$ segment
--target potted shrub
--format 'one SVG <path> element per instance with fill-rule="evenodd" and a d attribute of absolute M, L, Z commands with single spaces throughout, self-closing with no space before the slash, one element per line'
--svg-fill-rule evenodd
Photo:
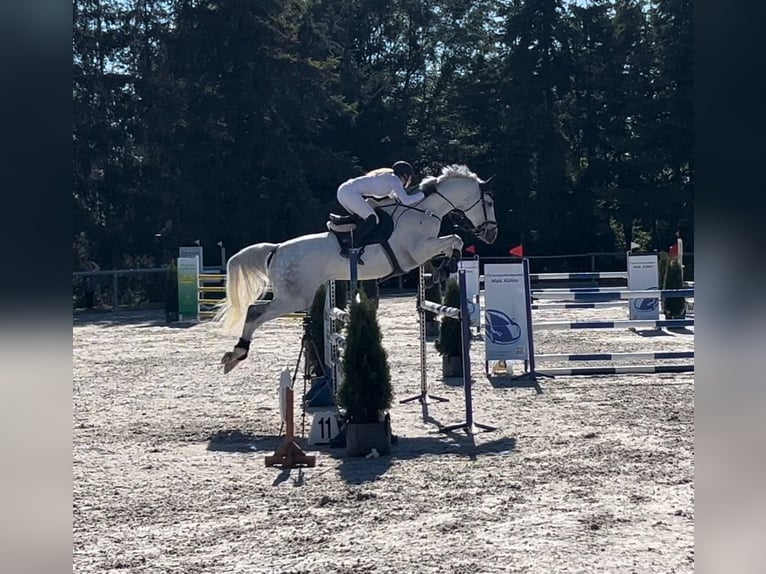
<path fill-rule="evenodd" d="M 350 319 L 347 326 L 345 347 L 342 362 L 344 376 L 338 391 L 338 404 L 344 411 L 346 450 L 348 456 L 366 456 L 373 448 L 382 455 L 390 453 L 391 441 L 390 417 L 388 412 L 393 400 L 393 392 L 386 352 L 382 345 L 382 337 L 373 302 L 368 299 L 364 293 L 360 293 L 360 302 L 349 305 Z"/>
<path fill-rule="evenodd" d="M 443 378 L 461 376 L 463 372 L 462 353 L 462 332 L 460 320 L 442 316 L 440 320 L 439 338 L 435 342 L 435 347 L 442 357 L 442 364 Z M 447 281 L 442 304 L 449 307 L 460 308 L 460 291 L 456 280 L 451 279 Z"/>
<path fill-rule="evenodd" d="M 678 258 L 673 257 L 668 260 L 663 289 L 684 289 L 683 272 L 682 267 Z M 665 297 L 663 300 L 663 311 L 666 319 L 684 319 L 686 315 L 686 299 L 683 297 Z"/>
<path fill-rule="evenodd" d="M 179 320 L 178 282 L 176 261 L 173 259 L 168 266 L 166 275 L 165 292 L 165 304 L 166 322 L 171 323 Z"/>

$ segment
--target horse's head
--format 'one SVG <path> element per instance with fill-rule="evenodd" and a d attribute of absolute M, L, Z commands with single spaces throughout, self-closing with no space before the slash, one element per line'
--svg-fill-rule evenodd
<path fill-rule="evenodd" d="M 481 184 L 486 183 L 465 166 L 452 166 L 443 168 L 442 175 L 437 178 L 428 178 L 421 183 L 421 188 L 428 193 L 427 189 L 433 189 L 432 193 L 436 194 L 441 197 L 448 206 L 445 212 L 456 212 L 471 224 L 465 226 L 481 240 L 490 245 L 496 240 L 498 233 L 497 224 L 494 209 L 494 199 L 488 191 L 482 190 Z"/>

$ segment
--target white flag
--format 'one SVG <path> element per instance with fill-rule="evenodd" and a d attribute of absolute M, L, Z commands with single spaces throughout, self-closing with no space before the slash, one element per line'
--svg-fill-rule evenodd
<path fill-rule="evenodd" d="M 289 367 L 285 367 L 281 373 L 280 378 L 280 383 L 278 391 L 280 411 L 281 420 L 286 424 L 286 412 L 287 406 L 286 402 L 287 400 L 286 393 L 287 389 L 292 389 L 293 385 Z"/>

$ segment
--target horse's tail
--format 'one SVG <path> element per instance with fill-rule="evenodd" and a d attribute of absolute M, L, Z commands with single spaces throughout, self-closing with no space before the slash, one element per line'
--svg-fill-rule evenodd
<path fill-rule="evenodd" d="M 267 264 L 268 260 L 278 245 L 271 243 L 259 243 L 243 249 L 230 258 L 227 264 L 226 287 L 226 301 L 218 310 L 214 320 L 222 325 L 223 330 L 232 334 L 237 334 L 241 333 L 249 306 L 261 298 L 269 283 Z"/>

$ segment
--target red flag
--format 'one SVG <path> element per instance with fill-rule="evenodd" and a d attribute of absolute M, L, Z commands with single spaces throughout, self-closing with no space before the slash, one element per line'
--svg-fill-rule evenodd
<path fill-rule="evenodd" d="M 669 246 L 668 251 L 669 256 L 677 258 L 678 256 L 678 245 L 677 243 Z"/>
<path fill-rule="evenodd" d="M 518 257 L 523 257 L 523 245 L 519 245 L 510 249 L 509 252 L 512 255 L 514 255 Z"/>
<path fill-rule="evenodd" d="M 469 245 L 471 246 L 465 247 L 465 251 L 471 254 L 475 254 L 476 252 L 476 247 L 473 245 Z"/>

